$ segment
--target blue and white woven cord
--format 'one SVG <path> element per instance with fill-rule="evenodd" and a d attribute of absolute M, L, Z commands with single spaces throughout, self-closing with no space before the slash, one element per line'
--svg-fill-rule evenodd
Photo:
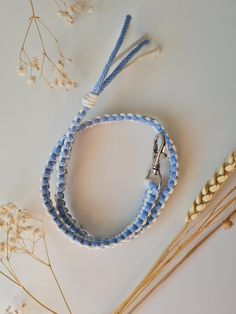
<path fill-rule="evenodd" d="M 117 42 L 100 76 L 91 92 L 84 97 L 82 101 L 82 107 L 73 120 L 71 125 L 66 133 L 58 142 L 52 152 L 46 165 L 41 182 L 41 195 L 44 204 L 52 218 L 59 228 L 69 237 L 73 240 L 84 246 L 94 248 L 101 248 L 113 246 L 134 237 L 155 221 L 177 182 L 178 172 L 178 166 L 176 150 L 171 140 L 161 125 L 155 119 L 146 116 L 130 114 L 118 114 L 106 115 L 89 120 L 84 120 L 87 113 L 95 104 L 99 96 L 102 92 L 110 83 L 133 59 L 143 46 L 149 43 L 148 39 L 143 39 L 137 42 L 126 51 L 126 55 L 114 70 L 109 74 L 110 69 L 119 58 L 117 55 L 121 47 L 128 29 L 131 20 L 131 16 L 127 15 Z M 119 122 L 122 121 L 128 121 L 145 124 L 153 128 L 157 134 L 161 135 L 165 141 L 165 152 L 169 161 L 170 167 L 168 179 L 166 184 L 163 188 L 152 179 L 145 179 L 146 186 L 143 201 L 133 222 L 128 225 L 123 231 L 118 234 L 108 238 L 98 239 L 81 227 L 79 222 L 71 215 L 66 205 L 64 192 L 66 187 L 67 166 L 76 134 L 103 123 Z M 51 197 L 50 186 L 50 179 L 55 166 L 56 168 L 56 186 L 55 205 Z"/>

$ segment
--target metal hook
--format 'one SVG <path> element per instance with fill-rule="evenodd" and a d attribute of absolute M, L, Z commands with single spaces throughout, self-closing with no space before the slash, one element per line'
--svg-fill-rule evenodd
<path fill-rule="evenodd" d="M 153 151 L 153 157 L 152 166 L 148 173 L 147 178 L 155 177 L 154 178 L 154 180 L 158 183 L 158 187 L 160 188 L 162 184 L 162 177 L 160 169 L 160 164 L 161 158 L 166 158 L 167 156 L 167 154 L 165 152 L 166 142 L 165 137 L 161 134 L 157 134 L 154 140 Z"/>

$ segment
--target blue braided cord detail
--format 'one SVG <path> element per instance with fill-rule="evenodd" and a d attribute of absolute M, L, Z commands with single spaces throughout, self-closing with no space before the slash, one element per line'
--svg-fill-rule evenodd
<path fill-rule="evenodd" d="M 130 52 L 120 63 L 114 70 L 106 79 L 101 85 L 100 87 L 99 94 L 104 90 L 125 67 L 129 62 L 139 51 L 142 47 L 149 43 L 149 40 L 147 39 L 141 42 L 131 51 Z"/>
<path fill-rule="evenodd" d="M 109 76 L 107 76 L 121 47 L 123 43 L 128 30 L 129 24 L 130 26 L 131 16 L 127 15 L 125 19 L 125 21 L 115 46 L 103 70 L 92 91 L 93 95 L 98 95 L 102 93 L 102 92 L 126 66 L 140 50 L 143 46 L 149 43 L 149 39 L 145 39 L 136 45 L 136 47 L 131 50 L 123 59 L 113 71 Z"/>
<path fill-rule="evenodd" d="M 95 95 L 98 95 L 100 90 L 100 88 L 106 77 L 116 57 L 116 56 L 120 49 L 123 43 L 125 37 L 127 33 L 131 20 L 132 19 L 130 15 L 127 15 L 125 19 L 125 20 L 124 24 L 122 28 L 116 44 L 109 58 L 107 63 L 104 68 L 92 91 Z"/>
<path fill-rule="evenodd" d="M 157 185 L 153 181 L 148 182 L 148 185 L 144 195 L 143 204 L 139 209 L 136 217 L 132 223 L 124 229 L 121 233 L 110 238 L 102 239 L 95 238 L 87 233 L 72 217 L 68 210 L 64 201 L 64 193 L 66 182 L 66 171 L 67 163 L 69 159 L 72 146 L 76 133 L 71 131 L 75 125 L 75 119 L 67 133 L 67 137 L 63 138 L 54 149 L 45 170 L 42 181 L 41 192 L 43 201 L 53 219 L 61 230 L 72 239 L 83 245 L 91 247 L 104 247 L 116 244 L 139 233 L 149 225 L 156 219 L 160 211 L 177 181 L 177 169 L 178 169 L 176 152 L 167 134 L 157 121 L 140 115 L 127 115 L 123 114 L 119 115 L 116 114 L 111 116 L 96 117 L 95 119 L 82 122 L 80 125 L 76 125 L 76 131 L 81 132 L 92 126 L 92 127 L 102 123 L 109 123 L 113 121 L 132 121 L 136 123 L 142 123 L 151 126 L 157 133 L 161 133 L 165 136 L 168 150 L 168 157 L 170 164 L 169 178 L 166 186 L 162 191 L 158 191 Z M 57 176 L 56 207 L 54 206 L 50 198 L 50 191 L 49 180 L 52 173 L 52 165 L 55 166 L 55 150 L 58 159 Z M 50 169 L 49 174 L 47 167 L 50 163 Z M 59 151 L 63 152 L 63 158 L 60 154 Z"/>
<path fill-rule="evenodd" d="M 121 114 L 107 115 L 86 121 L 82 121 L 90 109 L 89 106 L 83 106 L 73 120 L 71 125 L 65 134 L 58 142 L 54 148 L 45 167 L 41 182 L 41 196 L 44 204 L 52 218 L 59 228 L 69 237 L 73 240 L 85 246 L 92 247 L 104 247 L 114 245 L 126 239 L 134 237 L 152 223 L 158 216 L 170 193 L 173 189 L 177 181 L 177 175 L 178 169 L 177 156 L 174 148 L 172 142 L 163 128 L 157 121 L 150 117 L 128 114 Z M 120 233 L 110 238 L 100 239 L 94 237 L 87 232 L 72 216 L 66 206 L 64 193 L 66 185 L 67 165 L 69 161 L 73 143 L 74 143 L 76 134 L 101 123 L 109 123 L 113 121 L 131 121 L 145 124 L 153 128 L 156 133 L 163 134 L 166 140 L 170 170 L 167 184 L 161 192 L 155 182 L 149 181 L 148 180 L 142 203 L 133 222 L 129 225 Z M 99 95 L 105 88 L 121 71 L 141 48 L 148 43 L 148 40 L 144 40 L 138 44 L 128 53 L 108 77 L 107 76 L 110 69 L 125 38 L 131 18 L 127 15 L 116 45 L 111 54 L 99 78 L 92 91 L 93 94 Z M 55 166 L 57 175 L 56 187 L 55 206 L 52 202 L 50 190 L 50 179 Z"/>

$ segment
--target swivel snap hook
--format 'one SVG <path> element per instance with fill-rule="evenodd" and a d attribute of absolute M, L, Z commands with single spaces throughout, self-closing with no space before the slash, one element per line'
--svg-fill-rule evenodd
<path fill-rule="evenodd" d="M 161 134 L 157 134 L 154 140 L 153 151 L 153 153 L 152 166 L 148 173 L 147 178 L 152 179 L 156 182 L 157 182 L 159 189 L 162 185 L 162 177 L 160 169 L 160 163 L 162 158 L 166 158 L 167 156 L 167 154 L 165 152 L 166 142 L 165 137 Z"/>

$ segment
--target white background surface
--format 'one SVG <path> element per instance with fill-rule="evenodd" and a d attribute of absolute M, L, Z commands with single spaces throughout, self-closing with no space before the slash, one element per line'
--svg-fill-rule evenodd
<path fill-rule="evenodd" d="M 80 86 L 72 92 L 51 91 L 42 83 L 29 88 L 16 74 L 18 53 L 30 13 L 27 1 L 3 1 L 0 6 L 1 69 L 0 73 L 1 91 L 0 120 L 1 147 L 0 162 L 0 203 L 13 201 L 36 212 L 46 220 L 50 249 L 55 267 L 74 314 L 107 314 L 138 282 L 183 223 L 184 216 L 197 192 L 225 156 L 235 148 L 236 96 L 235 83 L 236 57 L 236 2 L 232 0 L 167 1 L 161 0 L 97 1 L 94 15 L 83 14 L 78 22 L 71 27 L 65 27 L 62 21 L 57 20 L 53 1 L 39 1 L 38 12 L 58 35 L 65 51 L 74 61 L 72 71 Z M 91 88 L 103 66 L 114 44 L 126 13 L 134 17 L 127 41 L 131 42 L 144 33 L 150 34 L 154 42 L 162 45 L 161 57 L 151 57 L 142 61 L 124 73 L 105 91 L 91 115 L 120 112 L 144 113 L 157 117 L 164 125 L 178 148 L 180 164 L 180 180 L 164 211 L 156 223 L 139 238 L 118 248 L 104 251 L 94 251 L 83 249 L 72 243 L 59 233 L 44 212 L 39 195 L 39 180 L 48 155 L 55 142 L 64 132 L 80 106 L 80 99 Z M 69 190 L 77 207 L 76 213 L 90 229 L 100 234 L 110 234 L 124 226 L 135 213 L 143 192 L 143 179 L 149 166 L 152 149 L 152 135 L 148 129 L 118 125 L 114 127 L 96 128 L 86 133 L 77 144 L 78 156 L 74 154 L 73 173 L 73 188 Z M 236 256 L 235 246 L 236 232 L 234 227 L 230 232 L 220 232 L 165 284 L 162 289 L 146 302 L 136 313 L 157 314 L 236 314 L 236 274 L 235 270 Z M 19 262 L 20 272 L 28 285 L 34 289 L 35 293 L 42 296 L 46 303 L 55 307 L 60 314 L 66 313 L 46 275 Z M 6 305 L 18 303 L 25 296 L 1 279 L 0 290 L 0 314 Z M 38 307 L 32 313 L 43 313 Z"/>

